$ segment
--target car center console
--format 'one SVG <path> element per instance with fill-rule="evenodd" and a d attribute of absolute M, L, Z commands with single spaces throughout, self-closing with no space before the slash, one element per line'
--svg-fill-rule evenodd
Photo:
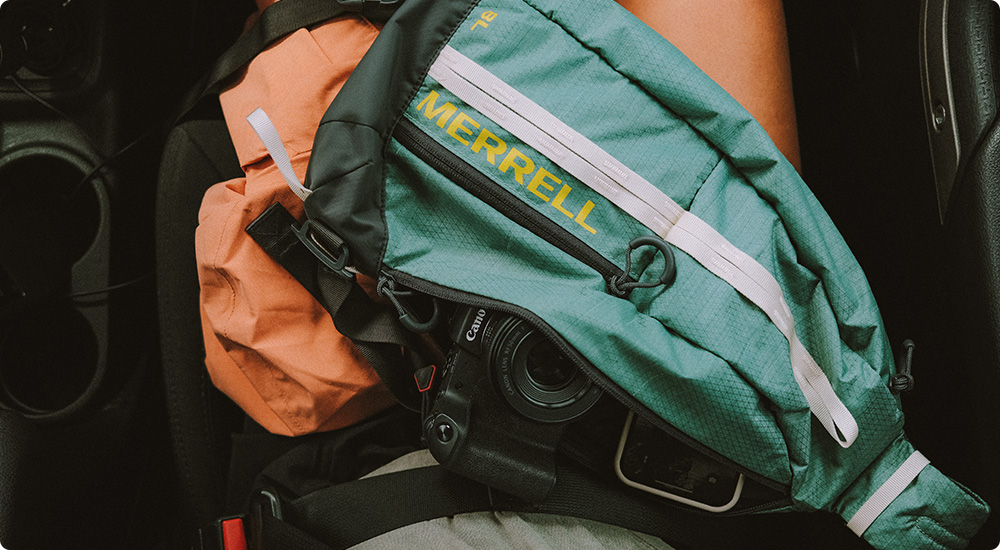
<path fill-rule="evenodd" d="M 157 526 L 154 517 L 164 508 L 171 465 L 157 356 L 153 239 L 155 183 L 164 131 L 182 96 L 217 53 L 203 37 L 213 34 L 196 1 L 138 2 L 127 0 L 8 0 L 0 3 L 0 548 L 110 547 L 102 541 L 128 523 L 135 536 Z M 143 492 L 151 495 L 150 502 L 135 501 Z"/>

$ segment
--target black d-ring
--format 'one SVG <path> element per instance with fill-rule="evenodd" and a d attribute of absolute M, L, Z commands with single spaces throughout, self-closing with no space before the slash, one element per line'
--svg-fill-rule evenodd
<path fill-rule="evenodd" d="M 629 243 L 626 253 L 626 261 L 623 276 L 613 276 L 608 282 L 608 289 L 614 295 L 621 298 L 626 298 L 634 288 L 649 288 L 662 285 L 669 286 L 673 283 L 676 277 L 676 266 L 674 253 L 668 243 L 659 237 L 651 235 L 645 235 L 632 239 Z M 652 246 L 656 248 L 662 253 L 665 263 L 664 268 L 656 282 L 650 282 L 644 283 L 627 281 L 631 268 L 633 251 L 644 246 Z"/>
<path fill-rule="evenodd" d="M 676 266 L 674 254 L 669 244 L 664 240 L 656 236 L 649 235 L 645 235 L 633 239 L 629 244 L 629 256 L 631 256 L 631 251 L 643 246 L 653 246 L 661 252 L 665 261 L 665 266 L 658 280 L 659 284 L 667 286 L 671 285 L 676 277 Z"/>

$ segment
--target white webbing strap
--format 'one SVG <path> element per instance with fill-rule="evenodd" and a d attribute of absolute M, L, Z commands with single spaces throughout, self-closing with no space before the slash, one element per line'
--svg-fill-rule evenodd
<path fill-rule="evenodd" d="M 856 512 L 846 524 L 857 536 L 861 537 L 884 510 L 900 495 L 930 462 L 927 458 L 918 451 L 914 451 L 903 463 L 871 496 Z"/>
<path fill-rule="evenodd" d="M 262 109 L 258 108 L 245 118 L 263 143 L 279 171 L 292 191 L 303 201 L 312 191 L 301 184 L 293 169 L 286 149 L 273 123 Z"/>
<path fill-rule="evenodd" d="M 826 376 L 802 345 L 795 333 L 794 320 L 776 280 L 764 267 L 729 242 L 711 226 L 684 209 L 659 189 L 572 128 L 482 67 L 449 46 L 446 46 L 428 73 L 446 89 L 513 135 L 535 149 L 668 242 L 687 253 L 714 274 L 729 284 L 763 311 L 788 340 L 794 377 L 814 414 L 832 437 L 844 447 L 849 447 L 858 436 L 858 426 L 850 412 L 837 396 Z"/>
<path fill-rule="evenodd" d="M 762 266 L 730 243 L 695 215 L 685 212 L 665 240 L 688 254 L 715 275 L 725 281 L 764 312 L 784 336 L 788 342 L 793 375 L 809 405 L 813 414 L 830 435 L 844 447 L 849 447 L 859 434 L 859 428 L 851 413 L 835 393 L 826 375 L 800 341 L 795 331 L 794 319 L 777 282 Z"/>

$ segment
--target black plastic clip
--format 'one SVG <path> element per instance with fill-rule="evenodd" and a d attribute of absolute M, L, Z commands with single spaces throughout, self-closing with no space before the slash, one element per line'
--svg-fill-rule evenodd
<path fill-rule="evenodd" d="M 417 385 L 418 392 L 423 393 L 427 392 L 431 390 L 436 380 L 437 367 L 432 364 L 417 370 L 414 374 L 414 380 Z"/>
<path fill-rule="evenodd" d="M 377 294 L 388 299 L 393 305 L 399 314 L 399 321 L 406 328 L 417 333 L 425 333 L 430 331 L 439 324 L 441 316 L 441 309 L 439 301 L 436 297 L 432 297 L 432 312 L 430 318 L 426 321 L 419 321 L 416 316 L 411 310 L 400 298 L 408 298 L 418 296 L 427 296 L 412 290 L 397 290 L 395 280 L 383 274 L 379 279 L 376 289 Z"/>
<path fill-rule="evenodd" d="M 676 266 L 674 254 L 668 243 L 659 237 L 648 235 L 644 235 L 631 240 L 626 251 L 626 261 L 624 272 L 621 276 L 615 275 L 608 279 L 608 290 L 614 295 L 621 298 L 626 298 L 634 288 L 649 288 L 662 285 L 667 286 L 671 285 L 676 277 Z M 656 281 L 643 283 L 629 280 L 632 261 L 632 252 L 643 246 L 653 246 L 662 253 L 665 263 L 663 270 Z"/>
<path fill-rule="evenodd" d="M 906 339 L 902 345 L 902 352 L 897 362 L 897 374 L 891 377 L 889 383 L 889 388 L 892 394 L 898 394 L 902 392 L 908 392 L 912 390 L 914 386 L 914 378 L 911 373 L 913 354 L 915 349 L 915 345 L 912 340 Z"/>
<path fill-rule="evenodd" d="M 321 226 L 313 224 L 308 218 L 299 228 L 292 224 L 292 230 L 296 236 L 306 247 L 317 258 L 332 272 L 348 280 L 355 280 L 355 274 L 347 268 L 351 259 L 349 252 L 343 241 L 333 239 L 329 231 L 323 232 L 330 242 L 330 247 L 339 248 L 339 255 L 334 254 L 316 238 L 316 232 Z"/>

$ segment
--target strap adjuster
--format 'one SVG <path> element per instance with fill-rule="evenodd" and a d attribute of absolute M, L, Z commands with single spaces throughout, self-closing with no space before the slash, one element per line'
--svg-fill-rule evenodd
<path fill-rule="evenodd" d="M 300 227 L 295 227 L 293 223 L 291 228 L 295 235 L 318 260 L 326 266 L 329 270 L 347 280 L 354 280 L 355 275 L 349 266 L 350 258 L 349 251 L 342 241 L 338 243 L 334 242 L 333 234 L 328 231 L 323 235 L 332 242 L 328 245 L 320 242 L 316 230 L 322 226 L 313 224 L 308 218 Z M 339 255 L 334 255 L 328 248 L 339 248 Z"/>

